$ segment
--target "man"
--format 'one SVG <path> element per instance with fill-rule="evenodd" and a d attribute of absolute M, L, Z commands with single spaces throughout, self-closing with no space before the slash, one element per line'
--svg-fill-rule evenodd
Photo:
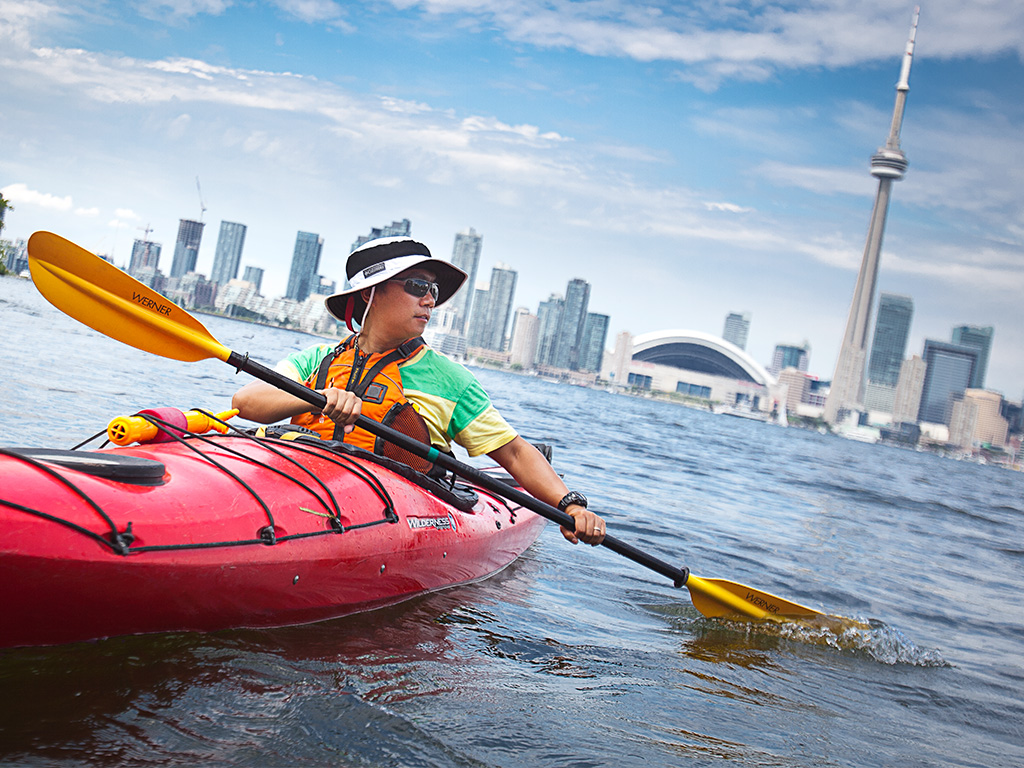
<path fill-rule="evenodd" d="M 353 335 L 336 348 L 323 344 L 289 356 L 276 370 L 323 393 L 328 403 L 321 413 L 311 413 L 308 403 L 259 380 L 236 392 L 232 404 L 244 419 L 268 424 L 289 418 L 324 435 L 373 449 L 373 438 L 362 430 L 354 430 L 354 420 L 362 413 L 384 423 L 409 402 L 422 419 L 431 444 L 443 451 L 449 449 L 451 439 L 463 446 L 471 456 L 486 454 L 506 470 L 529 494 L 566 512 L 575 520 L 575 530 L 562 529 L 563 536 L 572 543 L 600 544 L 604 537 L 604 520 L 586 508 L 587 498 L 575 491 L 570 491 L 537 449 L 517 434 L 494 408 L 480 384 L 470 372 L 425 345 L 420 338 L 435 307 L 450 299 L 467 279 L 466 273 L 449 263 L 432 257 L 426 246 L 406 236 L 374 239 L 349 254 L 346 269 L 351 289 L 326 298 L 327 311 L 346 324 Z M 361 325 L 357 333 L 352 323 Z"/>

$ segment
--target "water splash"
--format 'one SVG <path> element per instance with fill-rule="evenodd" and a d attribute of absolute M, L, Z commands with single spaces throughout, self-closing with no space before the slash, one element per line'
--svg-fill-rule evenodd
<path fill-rule="evenodd" d="M 879 662 L 889 665 L 906 665 L 926 667 L 946 667 L 950 666 L 937 649 L 924 649 L 919 647 L 898 629 L 876 619 L 855 619 L 833 616 L 824 616 L 819 620 L 807 620 L 779 622 L 725 622 L 735 629 L 741 630 L 749 634 L 766 634 L 797 642 L 827 646 L 846 652 L 864 654 Z"/>
<path fill-rule="evenodd" d="M 952 667 L 937 649 L 921 649 L 900 630 L 876 619 L 851 618 L 822 614 L 812 619 L 791 619 L 783 621 L 763 621 L 748 619 L 707 618 L 688 606 L 647 604 L 643 607 L 652 613 L 671 618 L 675 629 L 689 633 L 696 632 L 703 657 L 734 661 L 731 654 L 738 649 L 777 650 L 781 645 L 780 641 L 828 647 L 846 653 L 866 656 L 887 666 L 906 665 L 924 667 Z"/>

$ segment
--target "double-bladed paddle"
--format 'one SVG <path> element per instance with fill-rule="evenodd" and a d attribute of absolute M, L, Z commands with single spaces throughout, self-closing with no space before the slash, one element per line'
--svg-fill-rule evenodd
<path fill-rule="evenodd" d="M 326 404 L 325 396 L 220 344 L 198 320 L 180 307 L 97 256 L 51 232 L 35 232 L 28 242 L 30 269 L 34 283 L 43 296 L 61 311 L 99 332 L 138 349 L 168 358 L 189 362 L 215 358 L 287 392 L 321 410 Z M 793 620 L 821 620 L 831 618 L 818 611 L 750 587 L 722 579 L 704 579 L 650 555 L 608 534 L 601 545 L 672 580 L 676 587 L 687 586 L 696 609 L 707 617 L 748 618 L 774 621 Z M 576 526 L 572 516 L 431 447 L 361 415 L 355 425 L 523 507 L 571 531 Z"/>

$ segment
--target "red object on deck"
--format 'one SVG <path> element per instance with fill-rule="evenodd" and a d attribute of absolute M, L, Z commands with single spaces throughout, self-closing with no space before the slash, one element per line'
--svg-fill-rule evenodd
<path fill-rule="evenodd" d="M 0 582 L 5 592 L 0 647 L 59 644 L 125 634 L 294 625 L 328 619 L 392 604 L 426 592 L 483 578 L 507 566 L 536 540 L 545 520 L 481 489 L 453 493 L 394 462 L 372 459 L 356 449 L 330 450 L 330 441 L 291 441 L 220 436 L 93 451 L 0 450 Z"/>

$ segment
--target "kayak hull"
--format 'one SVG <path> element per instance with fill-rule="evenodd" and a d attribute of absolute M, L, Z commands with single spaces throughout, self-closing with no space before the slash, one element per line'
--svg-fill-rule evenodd
<path fill-rule="evenodd" d="M 372 459 L 356 449 L 338 453 L 315 445 L 235 436 L 84 452 L 84 462 L 105 460 L 148 467 L 149 478 L 102 477 L 57 462 L 4 452 L 0 457 L 0 581 L 5 587 L 5 618 L 0 627 L 0 647 L 57 644 L 125 634 L 294 625 L 329 619 L 393 604 L 420 594 L 484 578 L 507 566 L 537 539 L 544 519 L 477 488 L 448 493 L 399 465 Z"/>

